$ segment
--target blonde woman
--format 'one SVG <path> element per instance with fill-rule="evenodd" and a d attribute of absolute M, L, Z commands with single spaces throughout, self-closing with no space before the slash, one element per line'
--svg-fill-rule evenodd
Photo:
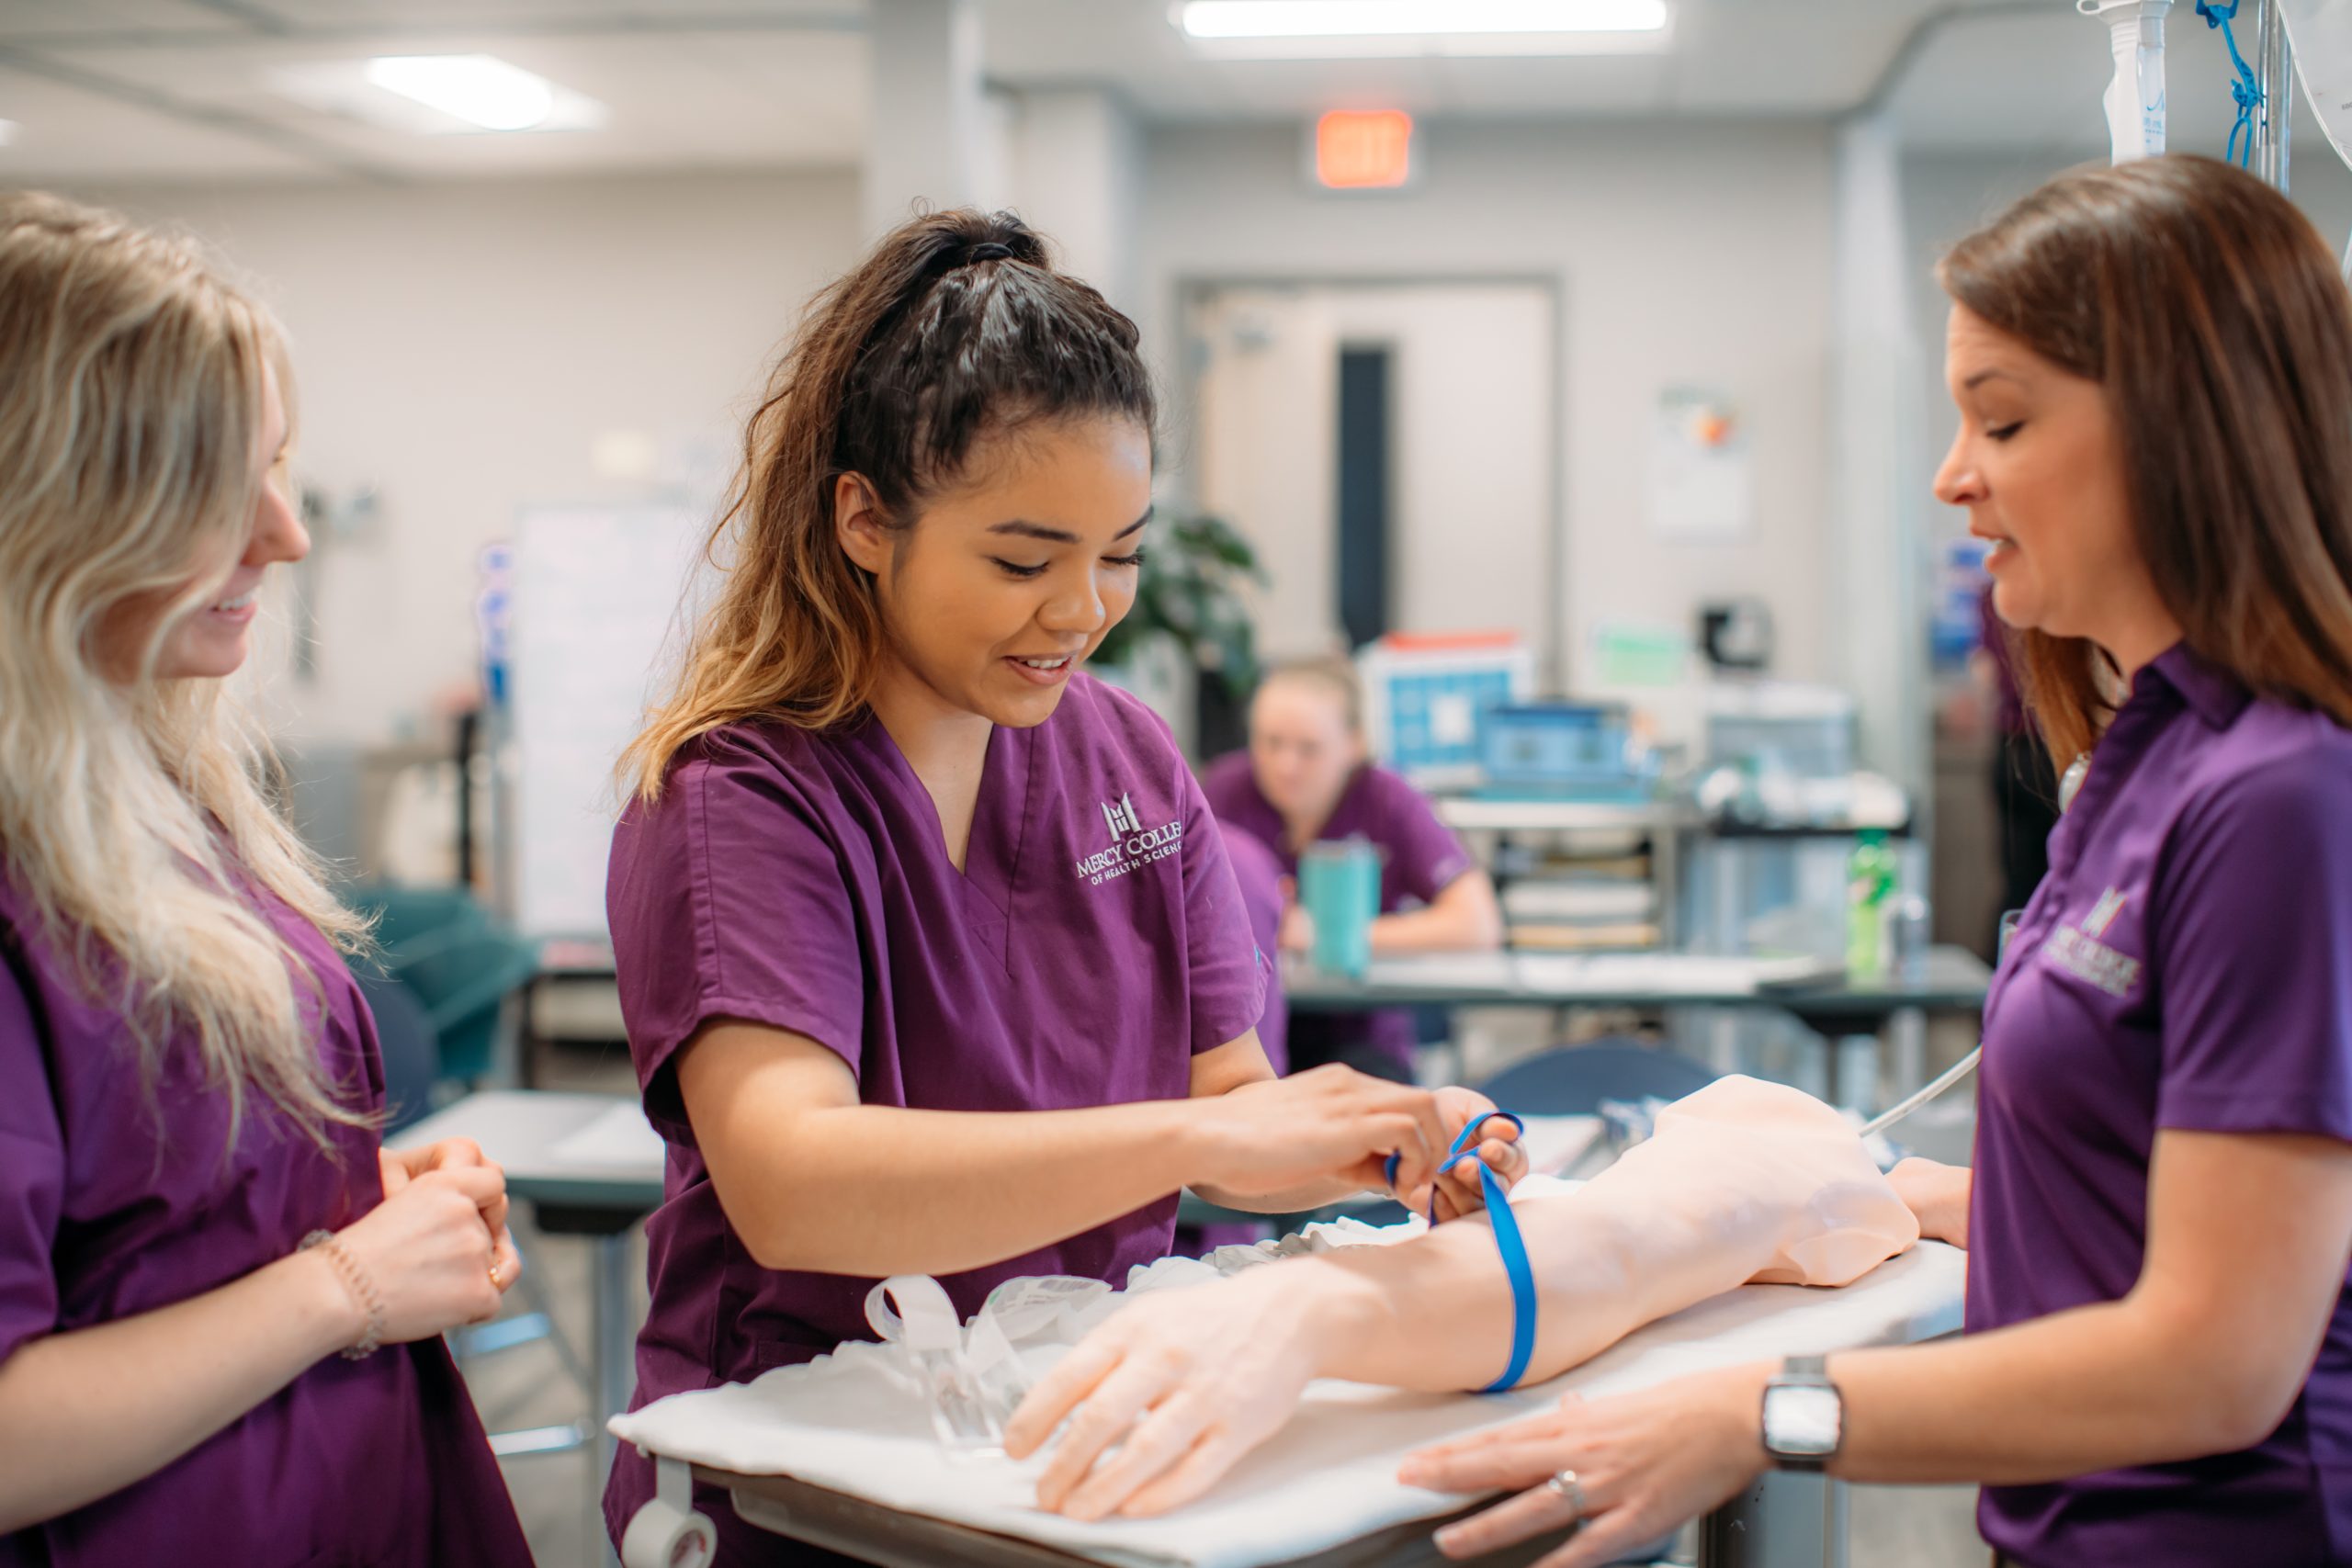
<path fill-rule="evenodd" d="M 203 1551 L 250 1568 L 315 1563 L 527 1565 L 530 1558 L 474 1412 L 437 1334 L 492 1313 L 515 1274 L 501 1174 L 467 1144 L 401 1158 L 379 1151 L 380 1068 L 371 1021 L 339 952 L 360 935 L 256 784 L 266 750 L 220 690 L 243 661 L 266 573 L 309 547 L 283 486 L 288 379 L 277 328 L 188 249 L 108 215 L 38 195 L 0 195 L 0 1565 L 151 1562 Z"/>

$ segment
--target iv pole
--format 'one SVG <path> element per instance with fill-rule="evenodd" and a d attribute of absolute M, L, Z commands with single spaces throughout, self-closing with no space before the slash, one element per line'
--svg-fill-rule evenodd
<path fill-rule="evenodd" d="M 2291 42 L 2278 0 L 2255 0 L 2258 6 L 2256 70 L 2262 100 L 2255 128 L 2252 172 L 2284 194 L 2289 189 L 2291 122 L 2296 83 Z"/>

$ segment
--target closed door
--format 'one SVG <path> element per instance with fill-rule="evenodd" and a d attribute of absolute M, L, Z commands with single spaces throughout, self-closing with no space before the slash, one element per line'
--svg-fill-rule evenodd
<path fill-rule="evenodd" d="M 1255 543 L 1272 580 L 1256 605 L 1264 652 L 1282 659 L 1354 644 L 1371 631 L 1516 630 L 1550 668 L 1558 645 L 1556 339 L 1554 292 L 1539 283 L 1462 283 L 1216 287 L 1195 291 L 1187 312 L 1197 400 L 1193 453 L 1195 494 L 1202 505 L 1227 517 Z"/>

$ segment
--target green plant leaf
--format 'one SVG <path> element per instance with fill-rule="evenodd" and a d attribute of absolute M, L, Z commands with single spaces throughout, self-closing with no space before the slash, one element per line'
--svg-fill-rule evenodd
<path fill-rule="evenodd" d="M 1145 637 L 1157 633 L 1171 637 L 1197 668 L 1215 672 L 1238 699 L 1255 686 L 1257 672 L 1253 628 L 1241 591 L 1248 585 L 1266 582 L 1267 577 L 1250 541 L 1220 517 L 1204 514 L 1172 518 L 1147 553 L 1136 600 L 1127 615 L 1104 638 L 1094 657 L 1100 662 L 1117 665 L 1133 660 Z"/>

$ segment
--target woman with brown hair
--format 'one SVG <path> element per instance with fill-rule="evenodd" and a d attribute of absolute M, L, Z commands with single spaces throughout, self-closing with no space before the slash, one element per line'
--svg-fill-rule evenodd
<path fill-rule="evenodd" d="M 310 547 L 288 492 L 291 375 L 277 323 L 188 246 L 57 197 L 0 194 L 0 1565 L 52 1568 L 206 1559 L 270 1568 L 355 1562 L 410 1568 L 523 1568 L 530 1555 L 480 1423 L 440 1335 L 492 1314 L 516 1277 L 502 1173 L 463 1140 L 399 1156 L 379 1147 L 384 1084 L 372 1020 L 343 957 L 366 937 L 265 792 L 268 745 L 224 687 L 246 660 L 266 581 Z"/>
<path fill-rule="evenodd" d="M 1042 240 L 1012 216 L 952 210 L 906 223 L 814 303 L 751 424 L 734 503 L 713 538 L 724 576 L 673 691 L 630 753 L 632 795 L 615 836 L 607 895 L 623 1008 L 649 1115 L 670 1144 L 666 1201 L 649 1222 L 652 1304 L 639 1343 L 637 1401 L 739 1380 L 870 1335 L 865 1302 L 880 1277 L 933 1273 L 967 1316 L 1007 1277 L 1069 1273 L 1117 1282 L 1170 1249 L 1179 1190 L 1192 1186 L 1233 1207 L 1292 1213 L 1382 1182 L 1385 1156 L 1400 1152 L 1399 1188 L 1428 1191 L 1451 1138 L 1486 1102 L 1376 1081 L 1341 1067 L 1277 1081 L 1258 1039 L 1266 964 L 1200 789 L 1159 719 L 1080 667 L 1132 604 L 1151 515 L 1153 394 L 1133 325 L 1085 284 L 1053 268 Z M 605 1496 L 616 1537 L 653 1490 L 650 1462 L 625 1450 Z M 763 1543 L 712 1494 L 724 1559 L 758 1560 Z M 1472 1207 L 1478 1177 L 1464 1168 L 1442 1180 L 1450 1202 Z M 1498 1140 L 1484 1156 L 1509 1170 L 1525 1162 Z"/>
<path fill-rule="evenodd" d="M 1924 1234 L 1971 1247 L 1964 1338 L 1701 1375 L 1512 1424 L 1414 1457 L 1405 1482 L 1463 1494 L 1531 1488 L 1441 1536 L 1446 1552 L 1464 1557 L 1577 1524 L 1545 1568 L 1603 1564 L 1732 1495 L 1772 1464 L 1861 1482 L 1981 1482 L 1980 1527 L 2002 1560 L 2021 1564 L 2307 1568 L 2352 1562 L 2352 305 L 2329 249 L 2282 195 L 2222 163 L 2171 157 L 2061 177 L 1952 250 L 1939 271 L 1951 299 L 1946 373 L 1962 424 L 1935 486 L 1990 541 L 2000 616 L 2023 634 L 2028 699 L 2053 754 L 2091 760 L 1988 1002 L 1973 1172 L 1908 1161 L 1893 1174 Z M 1399 1321 L 1493 1325 L 1507 1310 L 1500 1270 L 1474 1248 L 1394 1282 L 1383 1314 L 1350 1313 L 1344 1290 L 1308 1290 L 1329 1263 L 1292 1264 L 1291 1315 L 1331 1308 L 1296 1344 L 1335 1367 L 1436 1360 L 1395 1352 Z M 1189 1366 L 1163 1390 L 1215 1426 L 1279 1379 L 1262 1364 L 1241 1388 L 1182 1338 L 1264 1281 L 1206 1287 L 1159 1339 L 1113 1320 L 1122 1352 Z M 1048 1504 L 1079 1495 L 1093 1509 L 1191 1495 L 1207 1477 L 1149 1494 L 1158 1466 L 1113 1461 L 1119 1484 L 1071 1490 L 1083 1463 L 1048 1472 Z M 1060 1389 L 1015 1424 L 1025 1451 L 1087 1391 Z M 1547 1327 L 1535 1365 L 1564 1361 Z"/>

